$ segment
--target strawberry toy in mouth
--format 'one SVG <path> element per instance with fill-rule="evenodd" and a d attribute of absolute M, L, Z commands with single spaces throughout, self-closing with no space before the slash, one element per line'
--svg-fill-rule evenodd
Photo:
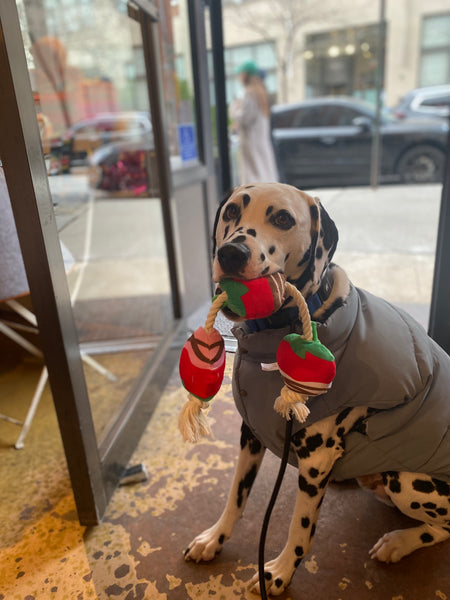
<path fill-rule="evenodd" d="M 217 289 L 216 293 L 226 292 L 227 298 L 223 308 L 225 315 L 234 320 L 255 319 L 268 317 L 280 309 L 285 299 L 285 276 L 281 273 L 276 273 L 270 275 L 250 280 L 227 278 L 221 280 Z"/>

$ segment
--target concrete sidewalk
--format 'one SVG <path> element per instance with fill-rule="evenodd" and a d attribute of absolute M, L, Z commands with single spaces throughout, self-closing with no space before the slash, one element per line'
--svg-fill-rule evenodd
<path fill-rule="evenodd" d="M 338 227 L 339 233 L 339 244 L 333 260 L 345 269 L 354 284 L 403 307 L 427 329 L 434 269 L 434 264 L 442 186 L 437 185 L 399 185 L 381 186 L 375 190 L 368 187 L 321 189 L 308 192 L 318 197 Z"/>

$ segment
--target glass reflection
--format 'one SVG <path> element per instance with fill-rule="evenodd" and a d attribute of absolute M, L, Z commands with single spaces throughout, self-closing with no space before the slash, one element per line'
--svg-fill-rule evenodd
<path fill-rule="evenodd" d="M 97 436 L 100 441 L 135 387 L 138 378 L 173 320 L 169 274 L 157 175 L 140 26 L 127 15 L 127 3 L 113 0 L 65 0 L 61 3 L 53 0 L 43 0 L 35 5 L 18 3 L 37 116 L 74 313 Z"/>

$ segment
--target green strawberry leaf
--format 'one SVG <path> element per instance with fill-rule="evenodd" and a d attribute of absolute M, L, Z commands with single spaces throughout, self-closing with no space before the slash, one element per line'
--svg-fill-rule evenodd
<path fill-rule="evenodd" d="M 316 323 L 312 321 L 313 339 L 312 341 L 306 340 L 296 333 L 289 334 L 283 338 L 288 342 L 291 348 L 295 353 L 297 355 L 304 359 L 307 352 L 312 355 L 327 361 L 333 362 L 335 360 L 333 355 L 330 350 L 319 341 L 317 336 Z"/>
<path fill-rule="evenodd" d="M 220 288 L 228 294 L 228 298 L 224 305 L 237 315 L 243 317 L 245 317 L 247 313 L 246 308 L 242 300 L 242 296 L 248 292 L 248 287 L 241 282 L 231 279 L 224 279 L 220 281 Z"/>

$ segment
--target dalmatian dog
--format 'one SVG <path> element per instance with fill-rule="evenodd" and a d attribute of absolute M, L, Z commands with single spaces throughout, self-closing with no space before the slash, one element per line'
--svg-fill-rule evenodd
<path fill-rule="evenodd" d="M 318 338 L 335 354 L 337 373 L 331 389 L 324 395 L 308 399 L 310 414 L 305 423 L 295 422 L 291 439 L 289 462 L 298 467 L 298 486 L 296 502 L 285 547 L 277 558 L 265 564 L 264 578 L 267 594 L 278 595 L 285 590 L 303 558 L 310 552 L 320 507 L 330 478 L 338 481 L 353 478 L 383 501 L 421 523 L 413 528 L 393 531 L 382 536 L 369 551 L 371 557 L 387 563 L 397 561 L 416 550 L 450 538 L 450 359 L 406 313 L 375 296 L 354 287 L 343 270 L 331 261 L 338 239 L 337 227 L 318 200 L 287 184 L 257 184 L 237 187 L 222 203 L 216 216 L 213 276 L 216 283 L 225 277 L 249 279 L 280 272 L 299 289 L 307 301 L 312 319 L 317 322 Z M 185 560 L 210 561 L 218 554 L 243 512 L 249 494 L 267 448 L 281 457 L 286 421 L 273 410 L 273 403 L 283 385 L 279 371 L 265 371 L 264 364 L 276 362 L 276 349 L 286 332 L 301 331 L 297 310 L 289 296 L 279 311 L 267 319 L 243 322 L 228 310 L 227 316 L 237 321 L 234 331 L 238 341 L 238 351 L 234 361 L 233 392 L 237 407 L 243 418 L 239 456 L 236 471 L 226 506 L 217 522 L 193 540 L 185 552 Z M 260 593 L 258 574 L 249 583 L 250 590 Z"/>

